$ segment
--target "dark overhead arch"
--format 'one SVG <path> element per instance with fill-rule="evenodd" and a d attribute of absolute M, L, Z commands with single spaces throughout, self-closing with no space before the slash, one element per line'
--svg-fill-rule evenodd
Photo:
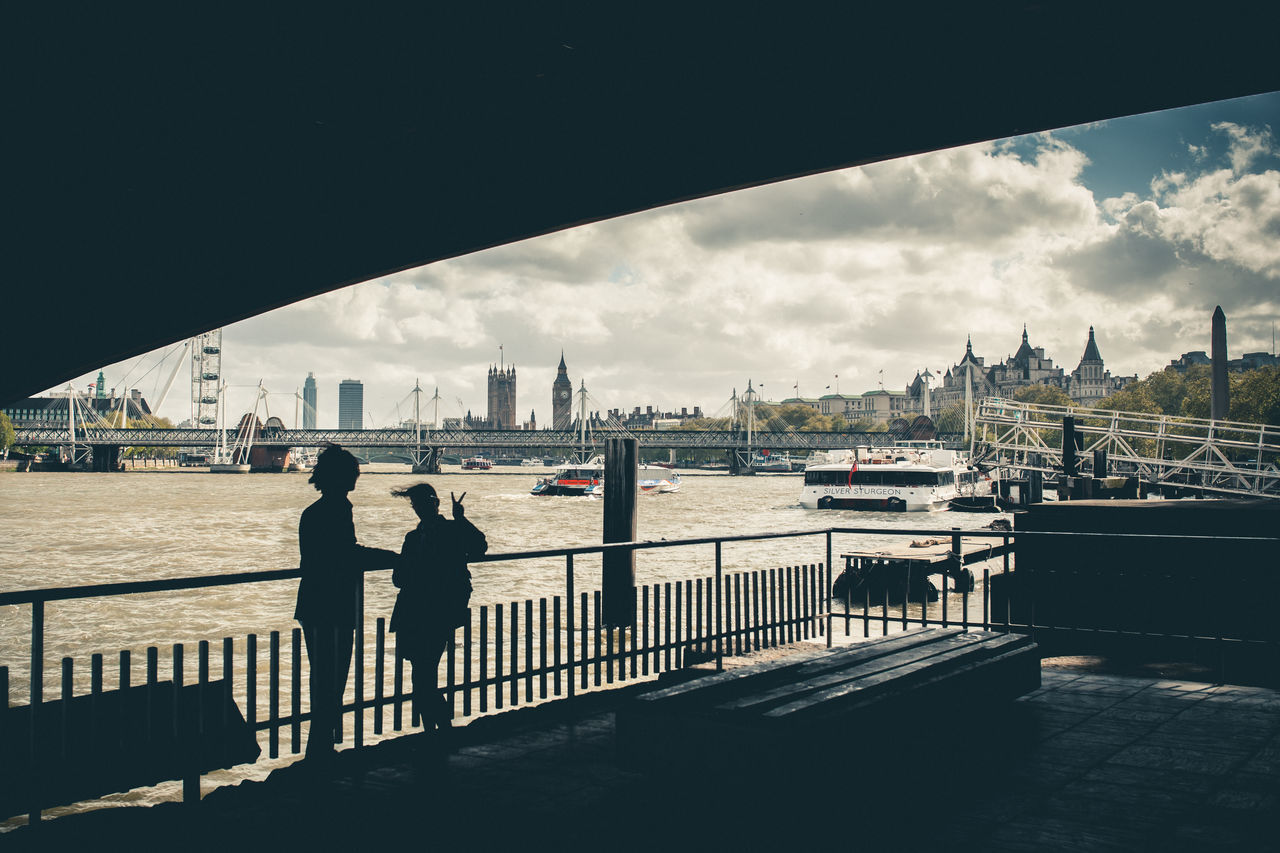
<path fill-rule="evenodd" d="M 178 3 L 146 10 L 120 3 L 14 25 L 22 40 L 7 118 L 16 147 L 6 181 L 7 206 L 19 216 L 5 255 L 5 325 L 0 335 L 0 402 L 35 392 L 110 362 L 322 292 L 399 270 L 595 220 L 747 186 L 925 151 L 1090 121 L 1280 89 L 1274 53 L 1275 12 L 1230 13 L 1215 3 L 1211 20 L 1177 18 L 1166 4 L 1090 11 L 1080 4 L 1023 3 L 875 6 L 820 13 L 792 4 L 669 11 L 633 4 L 631 16 L 596 9 L 474 12 L 423 8 L 380 17 L 236 13 Z"/>

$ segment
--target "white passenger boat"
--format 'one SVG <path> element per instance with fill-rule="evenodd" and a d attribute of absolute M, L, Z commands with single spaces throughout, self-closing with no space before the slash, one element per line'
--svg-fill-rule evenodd
<path fill-rule="evenodd" d="M 937 511 L 947 509 L 951 500 L 960 496 L 980 496 L 992 494 L 992 479 L 968 462 L 959 452 L 945 449 L 940 441 L 905 441 L 886 448 L 859 447 L 830 454 L 826 462 L 814 462 L 806 467 L 800 503 L 806 509 L 843 509 L 885 511 Z"/>
<path fill-rule="evenodd" d="M 665 466 L 645 463 L 638 466 L 637 475 L 638 492 L 655 494 L 666 493 L 673 493 L 679 491 L 681 486 L 681 479 L 678 473 L 674 470 Z"/>

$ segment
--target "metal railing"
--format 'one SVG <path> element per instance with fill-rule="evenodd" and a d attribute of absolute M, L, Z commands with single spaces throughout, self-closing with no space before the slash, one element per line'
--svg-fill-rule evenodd
<path fill-rule="evenodd" d="M 437 680 L 456 716 L 467 717 L 650 678 L 694 663 L 713 662 L 721 669 L 724 657 L 806 640 L 834 641 L 840 621 L 846 638 L 860 621 L 863 637 L 926 624 L 1024 632 L 1040 637 L 1059 632 L 1125 635 L 1125 625 L 1038 624 L 1034 608 L 1022 614 L 1010 588 L 994 600 L 992 592 L 1018 573 L 1007 549 L 1016 534 L 1007 531 L 965 530 L 963 536 L 993 539 L 1005 547 L 1000 570 L 982 569 L 982 586 L 949 591 L 945 573 L 938 608 L 932 612 L 929 597 L 890 603 L 888 590 L 873 603 L 869 594 L 844 597 L 838 613 L 832 606 L 834 540 L 836 536 L 958 537 L 961 531 L 834 527 L 815 530 L 600 545 L 488 555 L 476 563 L 551 558 L 564 560 L 564 596 L 474 606 L 437 670 Z M 302 751 L 302 724 L 311 719 L 305 688 L 301 630 L 268 632 L 264 659 L 255 632 L 244 637 L 241 667 L 236 662 L 237 640 L 227 636 L 221 640 L 221 688 L 233 695 L 253 732 L 265 733 L 268 759 Z M 388 642 L 385 617 L 376 617 L 369 632 L 361 587 L 351 676 L 339 726 L 339 739 L 358 749 L 371 739 L 404 730 L 412 692 L 405 690 L 403 660 Z M 298 568 L 200 577 L 29 590 L 0 593 L 0 604 L 31 607 L 28 740 L 33 762 L 41 749 L 60 749 L 37 738 L 39 711 L 46 698 L 45 608 L 49 602 L 276 582 L 300 577 Z M 640 585 L 634 589 L 632 626 L 612 627 L 602 624 L 601 591 L 579 591 L 574 558 L 608 552 L 703 547 L 714 549 L 714 572 L 708 576 Z M 825 550 L 811 563 L 768 569 L 725 571 L 722 549 L 728 543 L 821 537 Z M 1161 635 L 1196 642 L 1260 645 L 1280 654 L 1280 633 L 1274 622 L 1267 636 L 1235 636 L 1230 630 L 1173 632 Z M 1134 540 L 1238 541 L 1276 543 L 1276 538 L 1020 532 L 1016 537 L 1048 540 L 1084 536 Z M 95 652 L 89 662 L 89 695 L 101 695 L 107 685 L 105 655 Z M 195 685 L 206 686 L 212 682 L 210 641 L 197 642 Z M 73 698 L 77 664 L 71 657 L 62 658 L 59 700 Z M 171 678 L 177 688 L 188 682 L 183 643 L 171 647 Z M 119 651 L 116 688 L 129 688 L 133 677 L 133 652 Z M 152 686 L 160 681 L 160 648 L 146 649 L 145 681 Z M 0 693 L 8 709 L 13 699 L 9 666 L 0 666 Z M 199 798 L 199 777 L 183 779 L 186 797 Z M 36 821 L 47 802 L 36 801 L 23 811 Z M 373 642 L 372 679 L 368 679 L 366 645 Z M 1144 628 L 1127 633 L 1150 637 L 1159 634 Z M 974 613 L 970 601 L 980 593 L 980 609 Z"/>
<path fill-rule="evenodd" d="M 564 559 L 564 596 L 474 606 L 446 652 L 436 676 L 455 716 L 467 717 L 653 677 L 696 660 L 722 663 L 723 657 L 812 638 L 823 632 L 828 582 L 824 563 L 726 573 L 721 550 L 726 543 L 831 535 L 813 531 L 612 544 L 486 555 L 474 563 L 554 558 Z M 257 633 L 221 639 L 221 672 L 211 658 L 219 650 L 206 639 L 196 643 L 195 682 L 202 690 L 217 679 L 241 708 L 249 727 L 266 735 L 266 759 L 302 752 L 302 724 L 311 719 L 300 628 L 270 631 L 263 650 Z M 68 732 L 51 744 L 38 735 L 42 703 L 74 699 L 78 664 L 70 657 L 62 657 L 58 691 L 46 696 L 46 605 L 54 602 L 276 582 L 300 577 L 298 568 L 198 577 L 0 592 L 0 605 L 30 606 L 30 646 L 27 698 L 30 707 L 28 747 L 34 767 L 41 749 L 64 750 Z M 338 728 L 339 740 L 357 749 L 373 738 L 405 730 L 413 691 L 406 690 L 404 662 L 389 640 L 385 616 L 366 623 L 363 584 L 359 590 L 352 673 Z M 601 623 L 601 590 L 579 591 L 574 558 L 611 552 L 700 547 L 714 548 L 713 575 L 644 585 L 634 588 L 632 626 L 613 627 Z M 89 695 L 98 696 L 111 686 L 105 654 L 93 653 L 89 661 Z M 185 643 L 175 643 L 170 650 L 170 674 L 175 687 L 191 684 Z M 134 653 L 127 649 L 119 652 L 115 687 L 122 690 L 134 684 Z M 145 685 L 161 683 L 161 649 L 152 645 L 145 652 Z M 7 708 L 22 695 L 12 690 L 9 665 L 0 666 L 0 694 Z M 199 773 L 183 778 L 185 798 L 199 797 Z M 33 802 L 27 814 L 38 821 L 42 807 L 64 803 Z M 368 661 L 366 642 L 374 643 L 373 659 Z"/>

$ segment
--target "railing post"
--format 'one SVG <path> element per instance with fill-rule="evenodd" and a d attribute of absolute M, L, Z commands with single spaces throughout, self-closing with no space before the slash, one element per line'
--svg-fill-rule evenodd
<path fill-rule="evenodd" d="M 365 626 L 364 613 L 364 573 L 362 570 L 359 574 L 359 582 L 356 586 L 356 622 L 354 644 L 354 701 L 353 746 L 356 750 L 363 746 L 364 720 L 364 633 Z M 341 708 L 341 696 L 339 700 Z"/>
<path fill-rule="evenodd" d="M 828 603 L 833 592 L 833 572 L 832 568 L 833 550 L 833 538 L 831 530 L 827 530 L 825 535 L 826 547 L 826 583 L 821 584 L 824 603 Z M 827 615 L 826 626 L 826 648 L 832 648 L 832 629 L 833 625 L 832 618 L 832 609 L 828 606 L 826 611 Z"/>
<path fill-rule="evenodd" d="M 716 619 L 716 668 L 717 672 L 723 671 L 723 656 L 724 652 L 723 645 L 724 640 L 722 627 L 723 623 L 723 604 L 722 599 L 723 587 L 722 542 L 715 541 L 715 572 L 716 584 L 715 597 Z"/>
<path fill-rule="evenodd" d="M 31 636 L 29 746 L 32 768 L 38 766 L 39 752 L 39 722 L 43 693 L 44 617 L 44 601 L 39 599 L 32 602 L 32 623 Z M 41 785 L 33 784 L 31 789 L 32 807 L 29 813 L 29 825 L 35 825 L 41 821 Z"/>
<path fill-rule="evenodd" d="M 566 646 L 568 685 L 568 697 L 572 698 L 575 694 L 574 670 L 575 666 L 575 615 L 574 611 L 575 601 L 573 559 L 573 553 L 566 554 L 566 617 L 567 639 Z"/>

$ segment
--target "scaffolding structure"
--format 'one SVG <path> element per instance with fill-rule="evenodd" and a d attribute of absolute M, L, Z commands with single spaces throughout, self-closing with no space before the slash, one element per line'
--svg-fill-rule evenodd
<path fill-rule="evenodd" d="M 980 402 L 975 419 L 975 455 L 986 465 L 1010 471 L 1039 471 L 1052 475 L 1063 472 L 1063 418 L 1071 417 L 1082 474 L 1135 476 L 1149 488 L 1172 487 L 1228 496 L 1280 498 L 1280 426 L 1242 423 L 1078 407 L 1033 404 L 989 396 Z M 1093 471 L 1094 460 L 1106 458 L 1106 471 Z"/>

